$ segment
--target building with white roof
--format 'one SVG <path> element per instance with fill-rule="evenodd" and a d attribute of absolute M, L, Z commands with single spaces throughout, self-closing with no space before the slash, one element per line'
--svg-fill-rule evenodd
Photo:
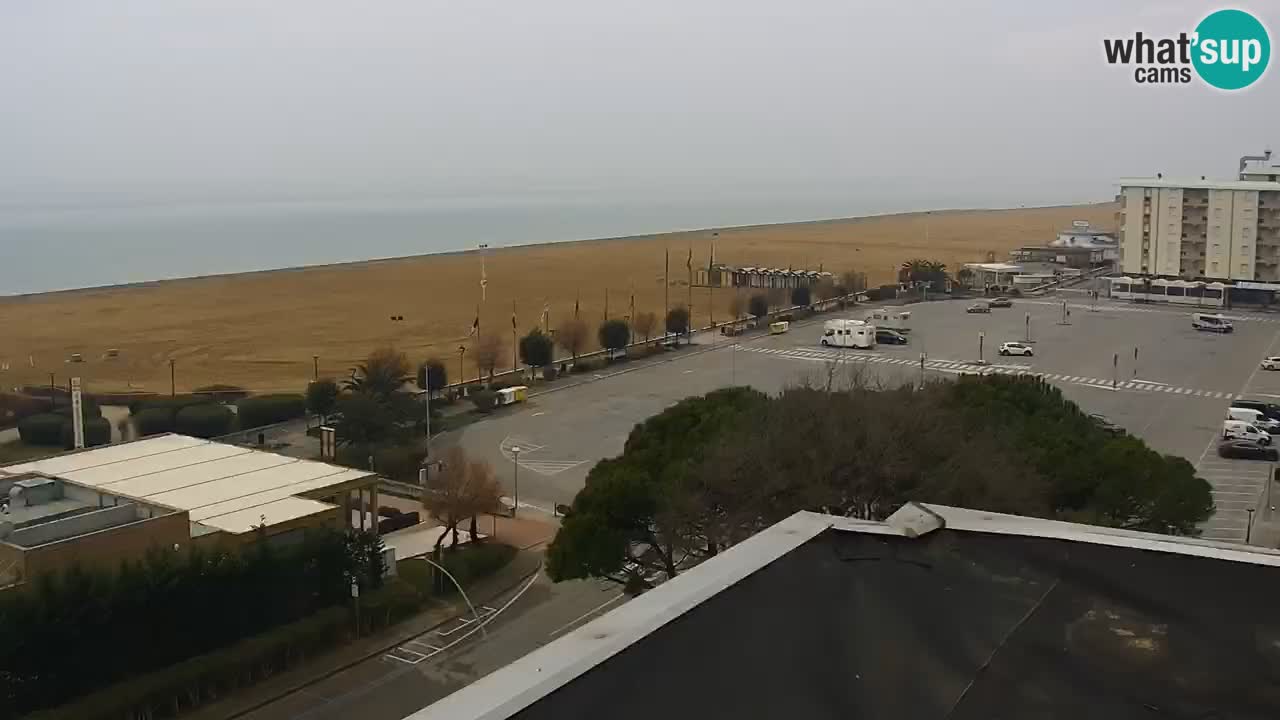
<path fill-rule="evenodd" d="M 116 565 L 125 556 L 145 552 L 152 544 L 179 549 L 189 544 L 239 543 L 260 530 L 268 537 L 284 541 L 310 527 L 356 525 L 376 528 L 378 476 L 374 473 L 179 435 L 168 434 L 0 468 L 0 489 L 11 498 L 0 518 L 0 572 L 7 562 L 20 578 L 62 567 L 73 561 L 92 562 L 101 556 Z M 123 554 L 101 551 L 112 544 L 111 536 L 126 532 L 131 539 Z M 16 543 L 29 535 L 46 541 L 33 545 Z M 52 556 L 47 545 L 60 545 Z M 361 508 L 353 522 L 352 507 Z"/>

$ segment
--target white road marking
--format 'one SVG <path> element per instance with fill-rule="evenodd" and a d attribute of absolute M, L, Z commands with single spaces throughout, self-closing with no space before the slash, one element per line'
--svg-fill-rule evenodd
<path fill-rule="evenodd" d="M 574 626 L 585 619 L 590 617 L 612 604 L 625 597 L 625 593 L 619 591 L 619 593 L 603 603 L 556 629 L 549 634 L 549 637 L 553 637 Z"/>

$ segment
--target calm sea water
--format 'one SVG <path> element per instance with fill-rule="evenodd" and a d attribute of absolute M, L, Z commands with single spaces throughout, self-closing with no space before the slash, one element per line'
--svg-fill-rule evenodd
<path fill-rule="evenodd" d="M 64 198 L 10 201 L 0 205 L 0 296 L 63 289 L 462 250 L 487 242 L 491 247 L 737 225 L 845 217 L 941 207 L 995 206 L 989 198 L 937 191 L 926 197 L 906 187 L 864 187 L 758 189 L 730 194 L 699 193 L 661 199 L 562 198 L 528 195 L 410 199 L 343 199 L 276 201 L 139 200 Z M 1053 198 L 1021 198 L 1025 204 L 1051 203 Z"/>

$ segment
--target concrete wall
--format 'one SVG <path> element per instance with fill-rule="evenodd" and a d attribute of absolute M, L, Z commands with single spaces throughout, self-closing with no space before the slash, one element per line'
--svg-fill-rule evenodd
<path fill-rule="evenodd" d="M 1211 278 L 1227 278 L 1230 270 L 1232 260 L 1231 255 L 1231 221 L 1233 209 L 1233 192 L 1228 190 L 1218 190 L 1214 189 L 1209 191 L 1209 203 L 1207 212 L 1205 274 Z"/>
<path fill-rule="evenodd" d="M 1176 276 L 1180 274 L 1180 257 L 1182 220 L 1183 192 L 1182 188 L 1161 188 L 1159 192 L 1158 205 L 1158 218 L 1152 217 L 1151 247 L 1155 255 L 1154 261 L 1151 265 L 1151 272 L 1163 276 Z M 1155 216 L 1157 203 L 1153 196 L 1152 208 Z"/>
<path fill-rule="evenodd" d="M 59 573 L 78 563 L 82 566 L 116 570 L 122 561 L 140 559 L 154 546 L 166 552 L 173 552 L 185 558 L 189 543 L 190 533 L 188 514 L 184 511 L 139 521 L 62 541 L 27 549 L 23 556 L 24 579 L 30 580 L 46 572 Z"/>
<path fill-rule="evenodd" d="M 1120 234 L 1121 263 L 1123 272 L 1132 275 L 1142 275 L 1143 257 L 1143 231 L 1145 223 L 1144 214 L 1144 187 L 1125 187 L 1122 192 L 1124 207 L 1124 216 Z"/>
<path fill-rule="evenodd" d="M 26 548 L 30 548 L 103 530 L 139 519 L 138 506 L 130 504 L 99 509 L 53 521 L 15 530 L 7 540 L 13 544 Z"/>
<path fill-rule="evenodd" d="M 1258 195 L 1257 191 L 1234 191 L 1231 232 L 1231 257 L 1230 278 L 1240 280 L 1253 280 L 1255 276 L 1257 245 L 1256 235 Z"/>

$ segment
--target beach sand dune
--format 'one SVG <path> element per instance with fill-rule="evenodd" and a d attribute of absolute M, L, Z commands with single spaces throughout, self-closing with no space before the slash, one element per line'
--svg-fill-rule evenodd
<path fill-rule="evenodd" d="M 61 385 L 73 374 L 81 376 L 89 389 L 169 392 L 169 359 L 174 359 L 178 391 L 222 382 L 258 390 L 300 391 L 313 374 L 313 356 L 319 356 L 320 375 L 342 378 L 372 348 L 390 344 L 404 351 L 416 362 L 435 355 L 447 361 L 451 380 L 457 373 L 460 345 L 472 345 L 467 335 L 480 303 L 481 258 L 475 253 L 458 253 L 35 295 L 0 300 L 0 361 L 10 368 L 0 372 L 0 388 L 49 383 L 50 372 Z M 1117 206 L 1110 204 L 1010 210 L 948 211 L 702 231 L 497 249 L 487 251 L 487 299 L 481 308 L 481 332 L 500 332 L 510 358 L 513 300 L 521 335 L 539 322 L 544 304 L 549 305 L 552 328 L 573 314 L 575 304 L 593 330 L 604 317 L 606 288 L 611 317 L 627 315 L 633 292 L 636 311 L 661 313 L 664 302 L 664 252 L 670 250 L 671 305 L 689 302 L 687 260 L 692 249 L 693 267 L 706 267 L 713 241 L 717 260 L 730 264 L 864 272 L 872 285 L 892 281 L 898 264 L 914 257 L 942 260 L 954 271 L 961 263 L 986 260 L 988 252 L 1003 260 L 1011 247 L 1043 243 L 1075 219 L 1112 229 Z M 712 305 L 706 288 L 693 290 L 692 302 L 696 323 L 726 318 L 730 292 L 717 291 Z M 66 362 L 73 352 L 84 356 L 81 365 Z M 107 349 L 119 349 L 117 358 L 104 358 Z M 476 372 L 468 354 L 467 374 Z"/>

